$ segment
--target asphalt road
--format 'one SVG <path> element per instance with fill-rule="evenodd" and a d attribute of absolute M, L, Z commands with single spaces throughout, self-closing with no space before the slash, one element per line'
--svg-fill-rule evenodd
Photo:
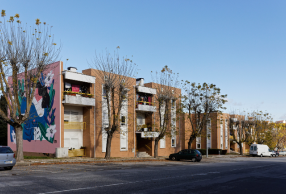
<path fill-rule="evenodd" d="M 24 167 L 16 167 L 11 171 L 6 171 L 0 168 L 0 194 L 13 193 L 46 193 L 114 193 L 118 194 L 123 193 L 135 193 L 139 194 L 148 193 L 213 193 L 226 194 L 268 193 L 286 193 L 286 157 L 268 158 L 258 158 L 222 158 L 195 163 L 190 161 L 167 162 L 153 162 L 101 164 L 52 165 Z"/>

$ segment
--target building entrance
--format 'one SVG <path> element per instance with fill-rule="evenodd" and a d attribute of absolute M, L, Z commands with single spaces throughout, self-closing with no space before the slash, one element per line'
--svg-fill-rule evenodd
<path fill-rule="evenodd" d="M 153 149 L 152 148 L 152 139 L 150 138 L 141 138 L 141 133 L 137 133 L 136 136 L 137 147 L 136 145 L 137 150 L 136 148 L 137 153 L 140 152 L 145 152 L 151 156 L 152 156 Z"/>

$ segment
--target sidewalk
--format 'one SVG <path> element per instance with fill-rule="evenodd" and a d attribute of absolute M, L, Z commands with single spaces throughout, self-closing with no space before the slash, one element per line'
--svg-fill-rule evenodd
<path fill-rule="evenodd" d="M 167 162 L 170 161 L 167 156 L 163 157 L 164 156 L 156 158 L 151 157 L 137 158 L 139 157 L 133 158 L 135 157 L 127 158 L 112 158 L 108 160 L 101 158 L 96 158 L 80 157 L 64 158 L 44 159 L 25 159 L 24 162 L 19 162 L 14 166 L 23 166 L 44 165 L 65 164 L 73 164 L 92 163 L 96 163 L 100 164 L 109 163 L 130 162 L 154 162 L 163 161 Z M 233 155 L 209 155 L 207 159 L 205 154 L 204 156 L 203 154 L 203 159 L 205 160 L 209 160 L 223 158 L 230 158 L 245 157 L 247 156 Z"/>
<path fill-rule="evenodd" d="M 169 161 L 165 159 L 169 158 L 167 157 L 161 157 L 155 158 L 151 157 L 139 158 L 138 157 L 134 158 L 135 157 L 129 158 L 112 158 L 108 160 L 101 158 L 97 158 L 79 157 L 74 157 L 70 158 L 65 158 L 45 159 L 24 159 L 24 162 L 17 162 L 15 166 L 26 166 L 41 165 L 45 165 L 64 164 L 71 164 L 90 163 L 100 163 L 98 164 L 107 163 L 127 162 L 138 162 L 157 161 Z"/>

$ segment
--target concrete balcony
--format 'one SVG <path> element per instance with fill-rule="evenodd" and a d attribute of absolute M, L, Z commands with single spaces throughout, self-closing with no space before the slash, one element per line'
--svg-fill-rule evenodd
<path fill-rule="evenodd" d="M 156 93 L 156 89 L 147 87 L 139 86 L 135 86 L 137 87 L 137 91 L 143 93 L 151 94 L 155 95 Z"/>
<path fill-rule="evenodd" d="M 64 100 L 61 102 L 64 103 L 65 105 L 82 106 L 95 106 L 95 100 L 94 98 L 78 96 L 66 95 L 64 95 Z"/>
<path fill-rule="evenodd" d="M 89 83 L 94 84 L 95 82 L 95 77 L 93 76 L 86 75 L 81 73 L 70 71 L 63 71 L 64 78 L 68 80 L 72 80 L 76 81 Z"/>
<path fill-rule="evenodd" d="M 141 138 L 154 138 L 158 137 L 160 133 L 158 132 L 140 132 L 141 134 Z"/>
<path fill-rule="evenodd" d="M 156 106 L 148 105 L 141 104 L 137 104 L 136 111 L 151 112 L 156 112 Z"/>

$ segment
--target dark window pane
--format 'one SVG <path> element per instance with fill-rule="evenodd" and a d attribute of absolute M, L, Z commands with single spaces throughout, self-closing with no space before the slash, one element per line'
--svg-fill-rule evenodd
<path fill-rule="evenodd" d="M 9 147 L 0 147 L 0 153 L 13 153 L 12 149 Z"/>

